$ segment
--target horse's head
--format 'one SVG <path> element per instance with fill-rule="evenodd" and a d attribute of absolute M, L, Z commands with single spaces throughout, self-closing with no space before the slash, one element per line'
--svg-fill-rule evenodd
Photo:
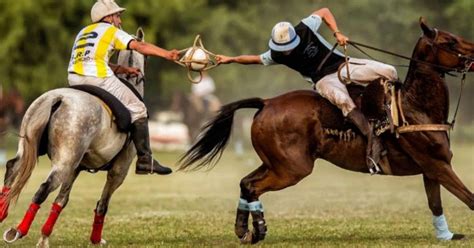
<path fill-rule="evenodd" d="M 129 82 L 137 89 L 139 93 L 143 96 L 144 92 L 145 74 L 146 61 L 147 57 L 133 50 L 124 50 L 119 52 L 118 56 L 118 60 L 117 64 L 119 65 L 131 67 L 139 68 L 142 73 L 139 76 L 131 78 L 132 77 L 120 76 Z M 142 28 L 138 28 L 135 37 L 137 41 L 144 41 L 144 33 Z"/>
<path fill-rule="evenodd" d="M 423 34 L 418 44 L 421 54 L 420 58 L 430 63 L 437 64 L 439 69 L 444 72 L 455 71 L 474 71 L 474 43 L 468 41 L 458 36 L 452 34 L 448 32 L 429 27 L 423 18 L 420 18 L 420 24 Z"/>

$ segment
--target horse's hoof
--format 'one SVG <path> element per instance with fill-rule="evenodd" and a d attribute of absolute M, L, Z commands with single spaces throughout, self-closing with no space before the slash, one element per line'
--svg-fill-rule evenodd
<path fill-rule="evenodd" d="M 38 248 L 49 248 L 49 239 L 48 237 L 43 235 L 39 240 L 36 246 Z"/>
<path fill-rule="evenodd" d="M 98 246 L 106 245 L 107 243 L 107 241 L 101 238 L 99 242 L 92 242 L 93 245 Z"/>
<path fill-rule="evenodd" d="M 453 240 L 461 240 L 465 239 L 465 235 L 461 234 L 454 234 L 452 238 L 450 239 Z"/>
<path fill-rule="evenodd" d="M 103 239 L 101 239 L 100 243 L 97 245 L 106 245 L 107 243 L 107 241 Z"/>
<path fill-rule="evenodd" d="M 20 232 L 19 232 L 14 228 L 10 228 L 9 230 L 5 231 L 3 237 L 4 241 L 8 243 L 12 243 L 21 238 L 22 236 Z"/>
<path fill-rule="evenodd" d="M 241 244 L 247 245 L 245 244 L 252 244 L 253 237 L 253 233 L 251 231 L 247 231 L 240 240 Z"/>

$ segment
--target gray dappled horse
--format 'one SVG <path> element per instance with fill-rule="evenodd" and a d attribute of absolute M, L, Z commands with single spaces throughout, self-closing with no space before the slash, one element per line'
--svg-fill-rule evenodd
<path fill-rule="evenodd" d="M 110 199 L 115 190 L 121 185 L 127 175 L 130 164 L 137 154 L 133 144 L 129 141 L 127 133 L 119 132 L 108 109 L 101 100 L 91 94 L 71 88 L 61 88 L 46 92 L 35 100 L 26 111 L 20 130 L 20 139 L 16 156 L 8 162 L 2 192 L 0 196 L 0 222 L 7 218 L 9 203 L 16 200 L 30 177 L 37 162 L 39 148 L 43 133 L 47 133 L 47 153 L 51 161 L 52 168 L 46 181 L 42 183 L 32 200 L 31 204 L 22 221 L 16 228 L 12 228 L 6 231 L 3 237 L 5 241 L 11 243 L 22 237 L 26 236 L 37 211 L 49 194 L 61 186 L 59 193 L 54 202 L 49 216 L 42 228 L 42 236 L 38 243 L 39 248 L 48 246 L 48 239 L 61 210 L 66 206 L 73 183 L 82 169 L 93 170 L 99 170 L 104 165 L 109 163 L 107 178 L 101 197 L 96 206 L 92 232 L 90 237 L 92 244 L 106 243 L 101 237 L 104 220 Z M 145 56 L 133 51 L 124 51 L 119 54 L 118 64 L 136 67 L 144 71 Z M 143 97 L 144 91 L 144 74 L 129 81 Z M 140 27 L 137 31 L 137 40 L 143 40 L 144 35 Z"/>

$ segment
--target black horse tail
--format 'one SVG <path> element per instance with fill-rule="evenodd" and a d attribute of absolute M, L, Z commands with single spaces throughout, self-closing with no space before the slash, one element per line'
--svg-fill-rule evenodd
<path fill-rule="evenodd" d="M 207 165 L 212 169 L 221 157 L 230 137 L 233 123 L 234 112 L 239 109 L 244 108 L 256 108 L 260 110 L 264 107 L 265 104 L 263 99 L 259 98 L 249 98 L 227 104 L 221 108 L 217 116 L 203 127 L 196 143 L 180 158 L 179 162 L 180 166 L 178 170 L 197 170 Z M 199 163 L 195 164 L 194 163 L 199 161 Z"/>

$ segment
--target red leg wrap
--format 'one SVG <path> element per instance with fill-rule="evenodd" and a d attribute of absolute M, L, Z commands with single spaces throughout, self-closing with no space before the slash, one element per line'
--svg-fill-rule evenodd
<path fill-rule="evenodd" d="M 43 226 L 42 229 L 42 234 L 48 237 L 50 236 L 53 230 L 53 228 L 58 217 L 61 212 L 62 208 L 59 204 L 55 203 L 53 203 L 52 206 L 51 211 L 47 220 Z"/>
<path fill-rule="evenodd" d="M 34 219 L 36 214 L 40 207 L 41 206 L 35 203 L 31 203 L 29 208 L 25 214 L 25 215 L 21 223 L 17 226 L 17 230 L 22 236 L 26 236 L 32 223 Z"/>
<path fill-rule="evenodd" d="M 7 186 L 3 186 L 2 191 L 0 195 L 0 222 L 2 222 L 8 215 L 8 210 L 9 204 L 6 203 L 6 198 L 10 190 L 10 187 Z"/>
<path fill-rule="evenodd" d="M 93 226 L 93 229 L 91 234 L 90 239 L 93 244 L 98 244 L 101 242 L 101 238 L 102 232 L 105 216 L 101 216 L 97 214 L 97 210 L 94 210 L 95 214 Z"/>

